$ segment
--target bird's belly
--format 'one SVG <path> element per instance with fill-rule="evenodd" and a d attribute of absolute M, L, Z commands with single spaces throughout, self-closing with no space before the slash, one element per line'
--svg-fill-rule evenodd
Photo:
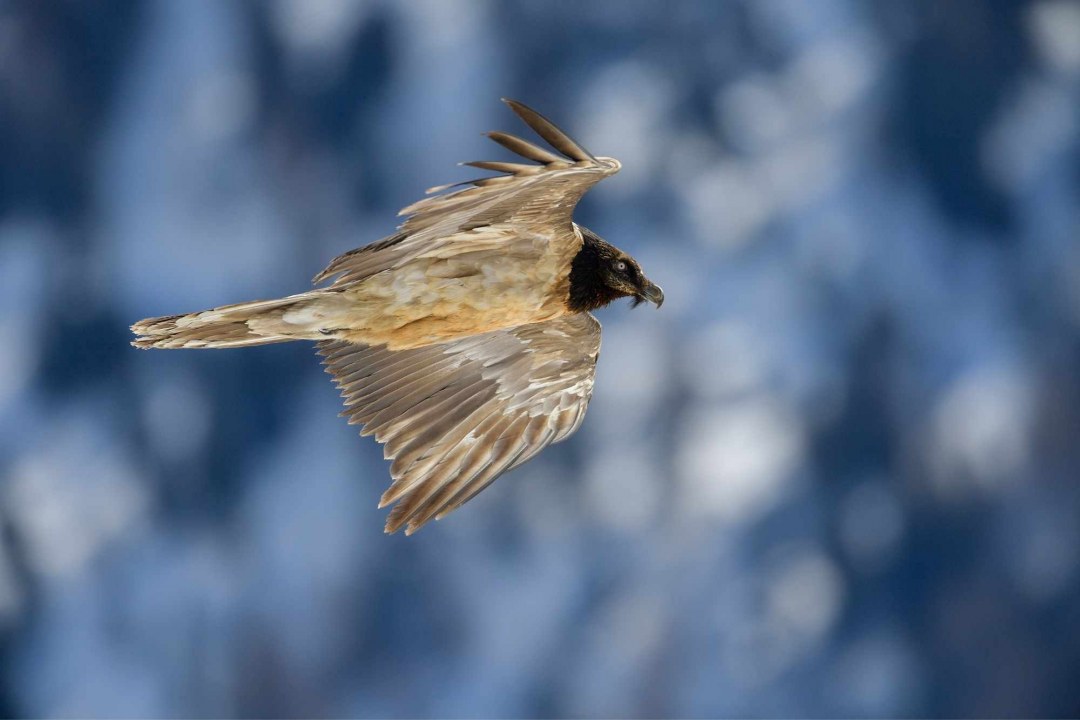
<path fill-rule="evenodd" d="M 369 344 L 385 344 L 393 350 L 423 346 L 519 325 L 550 320 L 567 313 L 564 296 L 567 292 L 559 278 L 566 273 L 557 259 L 537 258 L 525 259 L 504 255 L 495 259 L 486 254 L 483 258 L 460 257 L 423 259 L 372 277 L 345 293 L 357 311 L 350 314 L 349 323 L 334 335 L 348 341 Z"/>

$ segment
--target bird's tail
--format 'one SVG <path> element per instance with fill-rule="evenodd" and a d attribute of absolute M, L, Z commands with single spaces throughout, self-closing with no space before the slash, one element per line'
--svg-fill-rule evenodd
<path fill-rule="evenodd" d="M 186 348 L 235 348 L 306 339 L 313 340 L 326 339 L 321 330 L 323 314 L 320 310 L 320 292 L 316 291 L 274 300 L 248 302 L 224 306 L 194 313 L 143 319 L 130 327 L 137 337 L 131 343 L 134 347 L 167 349 Z"/>

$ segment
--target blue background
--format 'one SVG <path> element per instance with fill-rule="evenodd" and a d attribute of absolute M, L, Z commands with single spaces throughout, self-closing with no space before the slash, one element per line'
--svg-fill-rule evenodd
<path fill-rule="evenodd" d="M 730 2 L 173 1 L 88 3 L 11 0 L 0 4 L 0 714 L 34 716 L 690 716 L 1075 715 L 1080 709 L 1080 141 L 1080 2 L 765 0 Z M 637 257 L 669 298 L 661 311 L 620 303 L 599 313 L 606 331 L 593 404 L 579 434 L 502 479 L 468 506 L 411 538 L 384 536 L 377 501 L 389 478 L 379 447 L 340 420 L 337 394 L 306 343 L 222 352 L 135 352 L 126 326 L 139 318 L 297 292 L 336 254 L 393 232 L 396 212 L 430 186 L 471 177 L 453 162 L 505 157 L 480 131 L 524 129 L 498 97 L 518 97 L 551 117 L 595 153 L 620 157 L 625 169 L 585 198 L 577 219 Z"/>

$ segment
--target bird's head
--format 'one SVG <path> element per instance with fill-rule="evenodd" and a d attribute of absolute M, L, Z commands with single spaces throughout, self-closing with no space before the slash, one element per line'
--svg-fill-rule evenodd
<path fill-rule="evenodd" d="M 620 297 L 632 297 L 634 307 L 644 301 L 653 302 L 658 309 L 665 299 L 662 289 L 645 276 L 636 260 L 582 226 L 583 247 L 573 261 L 570 277 L 570 289 L 569 306 L 575 311 L 587 311 L 601 307 Z"/>
<path fill-rule="evenodd" d="M 612 246 L 608 246 L 615 252 L 609 257 L 605 258 L 600 268 L 600 274 L 605 284 L 620 297 L 632 297 L 634 308 L 645 300 L 652 302 L 659 308 L 663 304 L 664 296 L 661 288 L 646 278 L 638 263 L 634 258 Z"/>

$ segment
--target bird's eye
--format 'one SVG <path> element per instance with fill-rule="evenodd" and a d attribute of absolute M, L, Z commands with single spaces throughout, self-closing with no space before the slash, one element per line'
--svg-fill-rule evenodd
<path fill-rule="evenodd" d="M 622 272 L 626 271 L 627 267 L 626 263 L 622 261 L 618 261 L 615 265 L 616 271 Z"/>

